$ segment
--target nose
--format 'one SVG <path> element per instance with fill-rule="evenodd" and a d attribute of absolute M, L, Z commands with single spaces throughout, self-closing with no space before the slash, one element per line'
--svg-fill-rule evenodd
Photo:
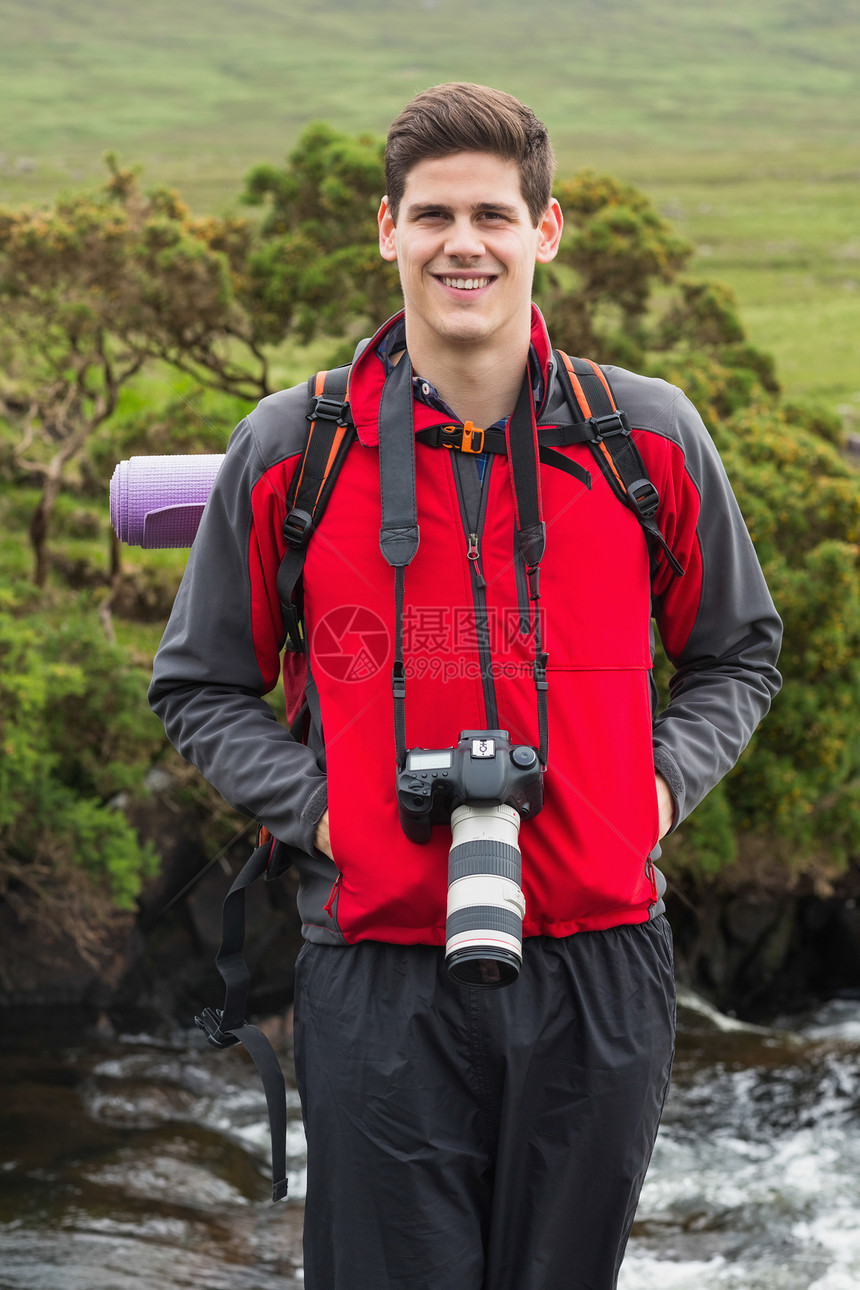
<path fill-rule="evenodd" d="M 484 244 L 478 230 L 467 216 L 454 220 L 449 227 L 445 241 L 444 252 L 447 256 L 453 259 L 469 259 L 483 255 L 485 250 Z"/>

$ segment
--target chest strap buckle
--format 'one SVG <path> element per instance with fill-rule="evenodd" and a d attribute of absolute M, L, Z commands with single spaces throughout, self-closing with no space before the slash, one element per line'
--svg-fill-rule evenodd
<path fill-rule="evenodd" d="M 466 421 L 462 428 L 456 424 L 441 427 L 442 442 L 445 447 L 456 449 L 462 452 L 472 454 L 479 454 L 485 450 L 485 430 L 475 426 L 471 421 Z"/>
<path fill-rule="evenodd" d="M 485 431 L 481 428 L 477 427 L 470 421 L 466 421 L 463 427 L 461 447 L 461 451 L 466 453 L 477 454 L 483 452 L 484 448 Z M 474 442 L 478 438 L 477 447 Z"/>

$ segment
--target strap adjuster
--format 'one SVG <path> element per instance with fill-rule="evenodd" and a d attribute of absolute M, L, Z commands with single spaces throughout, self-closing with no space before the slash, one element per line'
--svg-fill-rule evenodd
<path fill-rule="evenodd" d="M 595 438 L 599 441 L 613 435 L 619 434 L 627 436 L 631 433 L 629 421 L 625 413 L 620 411 L 616 411 L 599 417 L 590 417 L 589 422 L 594 431 Z"/>
<path fill-rule="evenodd" d="M 533 676 L 535 688 L 538 692 L 544 692 L 548 690 L 547 669 L 548 654 L 543 653 L 534 659 L 533 672 Z"/>
<path fill-rule="evenodd" d="M 313 522 L 313 518 L 310 513 L 298 508 L 294 508 L 289 512 L 284 521 L 282 530 L 284 538 L 289 545 L 296 548 L 303 548 L 308 544 L 311 534 Z"/>
<path fill-rule="evenodd" d="M 210 1045 L 218 1049 L 226 1049 L 240 1042 L 236 1035 L 231 1032 L 223 1030 L 221 1025 L 224 1014 L 222 1009 L 207 1008 L 203 1010 L 202 1014 L 194 1018 L 196 1027 L 205 1033 Z"/>
<path fill-rule="evenodd" d="M 333 421 L 339 425 L 346 425 L 345 417 L 348 404 L 344 401 L 330 398 L 324 395 L 313 396 L 310 408 L 307 414 L 307 420 L 312 422 L 321 419 Z"/>
<path fill-rule="evenodd" d="M 644 478 L 635 481 L 627 487 L 628 496 L 635 506 L 639 514 L 645 519 L 651 519 L 657 512 L 660 500 L 658 491 L 650 479 Z"/>

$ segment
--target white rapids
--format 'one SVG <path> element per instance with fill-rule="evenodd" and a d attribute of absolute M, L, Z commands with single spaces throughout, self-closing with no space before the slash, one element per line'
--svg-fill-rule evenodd
<path fill-rule="evenodd" d="M 291 1087 L 289 1140 L 290 1201 L 272 1207 L 268 1183 L 269 1139 L 263 1098 L 253 1066 L 238 1052 L 215 1053 L 196 1032 L 164 1041 L 138 1036 L 57 1043 L 6 1040 L 0 1052 L 0 1250 L 0 1290 L 275 1290 L 300 1290 L 305 1151 L 297 1095 Z M 860 1284 L 860 1000 L 834 1000 L 807 1016 L 782 1019 L 771 1027 L 745 1025 L 681 991 L 678 1046 L 673 1084 L 621 1275 L 618 1290 L 858 1290 Z"/>

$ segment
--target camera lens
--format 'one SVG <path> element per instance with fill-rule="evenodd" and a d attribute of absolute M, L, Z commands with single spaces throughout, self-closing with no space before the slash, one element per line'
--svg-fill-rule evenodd
<path fill-rule="evenodd" d="M 464 805 L 456 809 L 451 816 L 452 842 L 449 854 L 449 878 L 446 935 L 446 964 L 451 977 L 461 983 L 489 988 L 510 984 L 518 976 L 522 962 L 522 923 L 526 905 L 521 889 L 521 856 L 518 844 L 520 816 L 514 808 L 499 804 L 486 806 Z"/>

